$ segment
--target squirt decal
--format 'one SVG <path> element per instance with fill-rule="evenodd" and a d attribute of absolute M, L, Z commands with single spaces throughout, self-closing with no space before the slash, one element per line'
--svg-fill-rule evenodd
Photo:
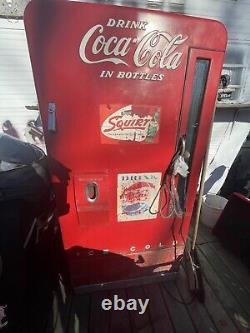
<path fill-rule="evenodd" d="M 114 143 L 119 143 L 119 141 L 130 141 L 141 143 L 157 143 L 159 138 L 160 116 L 160 107 L 156 106 L 120 105 L 100 105 L 101 139 L 101 143 L 111 144 Z"/>
<path fill-rule="evenodd" d="M 117 218 L 118 222 L 122 222 L 138 220 L 144 220 L 155 219 L 158 215 L 151 212 L 157 212 L 159 203 L 159 196 L 157 196 L 158 191 L 160 186 L 161 177 L 161 173 L 157 172 L 153 173 L 138 173 L 118 174 L 117 204 Z"/>

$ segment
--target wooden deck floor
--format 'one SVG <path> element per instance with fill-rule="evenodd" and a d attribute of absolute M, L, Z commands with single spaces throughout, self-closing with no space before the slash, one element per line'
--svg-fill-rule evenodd
<path fill-rule="evenodd" d="M 79 295 L 67 298 L 62 292 L 54 299 L 54 333 L 109 333 L 161 333 L 166 332 L 189 333 L 196 332 L 200 333 L 213 332 L 229 333 L 250 332 L 250 282 L 248 269 L 232 254 L 226 251 L 219 242 L 209 231 L 206 227 L 201 226 L 199 230 L 198 245 L 198 252 L 202 267 L 205 292 L 205 303 L 202 304 L 196 300 L 190 304 L 182 304 L 192 299 L 187 287 L 187 280 L 183 268 L 179 273 L 176 281 L 169 281 L 137 287 L 116 290 L 95 292 L 87 295 Z M 101 301 L 105 298 L 111 298 L 116 294 L 123 299 L 134 298 L 150 299 L 146 312 L 141 315 L 134 311 L 104 311 L 101 307 Z M 47 331 L 52 332 L 51 328 Z"/>

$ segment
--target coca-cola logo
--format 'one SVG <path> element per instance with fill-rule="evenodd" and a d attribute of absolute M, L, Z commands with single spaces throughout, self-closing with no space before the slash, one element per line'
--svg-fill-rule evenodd
<path fill-rule="evenodd" d="M 97 24 L 90 28 L 83 37 L 80 44 L 79 53 L 82 60 L 88 64 L 108 63 L 119 64 L 129 66 L 128 59 L 128 55 L 133 52 L 133 56 L 132 56 L 134 65 L 139 68 L 145 66 L 151 69 L 155 68 L 171 70 L 175 70 L 180 66 L 183 53 L 178 48 L 186 41 L 188 37 L 181 34 L 172 35 L 167 32 L 158 30 L 148 31 L 141 37 L 134 38 L 130 36 L 122 37 L 116 35 L 105 37 L 106 29 L 110 28 L 131 29 L 131 25 L 134 21 L 117 20 L 110 18 L 105 26 L 101 24 Z M 146 22 L 139 22 L 134 23 L 134 29 L 145 30 Z M 89 50 L 87 55 L 87 49 Z"/>
<path fill-rule="evenodd" d="M 130 141 L 150 143 L 156 142 L 157 137 L 159 129 L 159 125 L 160 107 L 135 106 L 131 105 L 127 105 L 110 114 L 103 122 L 101 126 L 101 131 L 104 136 L 113 140 Z"/>

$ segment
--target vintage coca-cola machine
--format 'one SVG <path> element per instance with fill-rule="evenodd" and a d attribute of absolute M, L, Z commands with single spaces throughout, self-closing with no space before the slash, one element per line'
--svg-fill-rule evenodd
<path fill-rule="evenodd" d="M 194 204 L 200 171 L 207 144 L 227 40 L 225 27 L 216 21 L 151 10 L 108 5 L 59 0 L 44 1 L 32 0 L 25 10 L 25 25 L 36 87 L 44 130 L 64 247 L 70 274 L 71 283 L 75 287 L 95 287 L 126 280 L 134 282 L 152 278 L 165 278 L 178 270 L 178 264 L 183 254 Z"/>

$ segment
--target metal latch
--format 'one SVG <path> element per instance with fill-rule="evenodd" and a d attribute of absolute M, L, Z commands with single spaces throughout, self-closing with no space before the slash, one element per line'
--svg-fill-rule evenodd
<path fill-rule="evenodd" d="M 56 104 L 52 102 L 51 101 L 48 105 L 48 131 L 50 131 L 55 132 L 56 130 Z"/>

